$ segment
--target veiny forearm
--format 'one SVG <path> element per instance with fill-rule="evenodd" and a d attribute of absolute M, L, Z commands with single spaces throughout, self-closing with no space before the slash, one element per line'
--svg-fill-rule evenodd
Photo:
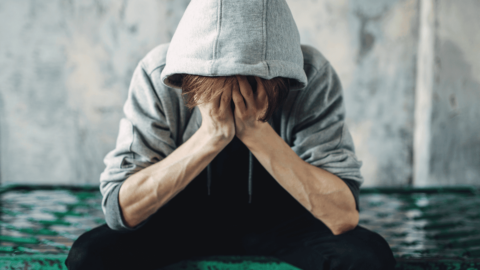
<path fill-rule="evenodd" d="M 316 217 L 324 223 L 335 235 L 343 233 L 355 227 L 358 223 L 358 211 L 356 210 L 354 197 L 347 185 L 339 178 L 333 174 L 303 161 L 269 125 L 265 125 L 262 130 L 257 133 L 257 137 L 248 141 L 244 142 L 246 145 L 264 167 L 280 185 L 288 191 L 293 197 Z"/>
<path fill-rule="evenodd" d="M 192 137 L 176 149 L 169 155 L 159 162 L 144 169 L 132 175 L 123 183 L 119 192 L 119 203 L 126 225 L 133 228 L 154 213 L 186 187 L 214 158 L 229 142 L 212 136 L 201 127 Z"/>

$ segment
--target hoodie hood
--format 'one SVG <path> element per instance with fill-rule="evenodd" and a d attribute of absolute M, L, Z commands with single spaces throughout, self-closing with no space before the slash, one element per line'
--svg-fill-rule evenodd
<path fill-rule="evenodd" d="M 269 79 L 276 77 L 290 78 L 290 90 L 298 90 L 307 87 L 307 77 L 303 68 L 304 60 L 301 48 L 299 32 L 289 8 L 285 0 L 192 0 L 188 6 L 171 40 L 166 56 L 166 63 L 161 75 L 161 80 L 164 85 L 181 90 L 182 80 L 182 74 L 189 74 L 207 76 L 249 75 Z M 248 182 L 249 204 L 252 198 L 253 156 L 249 151 L 249 175 Z M 207 187 L 209 196 L 212 179 L 211 163 L 207 167 Z"/>
<path fill-rule="evenodd" d="M 188 6 L 171 40 L 166 57 L 166 64 L 161 74 L 162 83 L 169 87 L 181 89 L 181 73 L 208 76 L 250 75 L 268 79 L 276 77 L 285 77 L 291 79 L 290 90 L 298 90 L 307 86 L 307 77 L 303 68 L 303 56 L 301 48 L 299 32 L 289 8 L 285 0 L 192 0 Z"/>

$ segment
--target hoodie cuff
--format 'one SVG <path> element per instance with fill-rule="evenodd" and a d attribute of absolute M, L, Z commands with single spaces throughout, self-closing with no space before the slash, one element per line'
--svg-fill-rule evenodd
<path fill-rule="evenodd" d="M 354 197 L 356 205 L 356 210 L 359 211 L 359 198 L 360 188 L 360 184 L 358 181 L 347 179 L 342 179 L 347 185 L 351 191 Z"/>
<path fill-rule="evenodd" d="M 142 227 L 149 220 L 151 216 L 146 219 L 136 226 L 134 227 L 130 227 L 126 225 L 124 219 L 120 206 L 118 199 L 119 192 L 121 187 L 123 183 L 114 187 L 110 193 L 106 203 L 106 222 L 109 227 L 113 230 L 126 232 L 130 231 L 134 231 Z"/>

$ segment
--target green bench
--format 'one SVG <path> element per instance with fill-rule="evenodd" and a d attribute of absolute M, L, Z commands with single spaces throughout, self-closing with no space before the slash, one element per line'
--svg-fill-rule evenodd
<path fill-rule="evenodd" d="M 360 224 L 383 235 L 391 247 L 397 259 L 397 269 L 446 269 L 480 269 L 480 191 L 472 187 L 442 188 L 365 188 L 361 190 L 360 205 Z M 63 263 L 74 240 L 82 233 L 104 223 L 104 217 L 100 207 L 101 195 L 97 187 L 45 186 L 30 186 L 14 185 L 0 188 L 1 213 L 0 222 L 0 269 L 66 269 Z M 230 269 L 292 270 L 298 269 L 273 257 L 213 256 L 194 258 L 168 266 L 163 270 L 182 269 Z"/>

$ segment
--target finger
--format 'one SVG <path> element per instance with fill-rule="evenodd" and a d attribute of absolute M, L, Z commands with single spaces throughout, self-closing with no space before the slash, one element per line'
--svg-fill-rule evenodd
<path fill-rule="evenodd" d="M 257 82 L 257 91 L 256 96 L 257 94 L 257 100 L 261 102 L 261 103 L 266 102 L 266 101 L 268 98 L 267 94 L 261 79 L 260 78 L 255 76 L 255 78 Z"/>
<path fill-rule="evenodd" d="M 244 112 L 246 109 L 246 105 L 243 97 L 240 92 L 238 83 L 237 83 L 233 85 L 232 92 L 232 98 L 234 102 L 236 108 L 238 108 L 240 112 Z"/>
<path fill-rule="evenodd" d="M 219 108 L 221 112 L 225 112 L 229 107 L 232 96 L 232 87 L 231 87 L 223 89 L 223 91 L 221 97 L 220 105 Z"/>
<path fill-rule="evenodd" d="M 215 105 L 214 109 L 219 109 L 221 106 L 222 101 L 222 97 L 224 92 L 222 90 L 221 94 L 218 95 L 214 100 L 213 104 Z M 218 83 L 218 80 L 217 83 L 215 83 L 213 87 L 215 87 L 217 89 L 221 89 Z"/>
<path fill-rule="evenodd" d="M 239 83 L 240 92 L 244 98 L 245 99 L 246 107 L 249 108 L 250 106 L 254 106 L 254 99 L 253 92 L 249 83 L 245 76 L 238 76 L 237 74 L 237 79 Z"/>

